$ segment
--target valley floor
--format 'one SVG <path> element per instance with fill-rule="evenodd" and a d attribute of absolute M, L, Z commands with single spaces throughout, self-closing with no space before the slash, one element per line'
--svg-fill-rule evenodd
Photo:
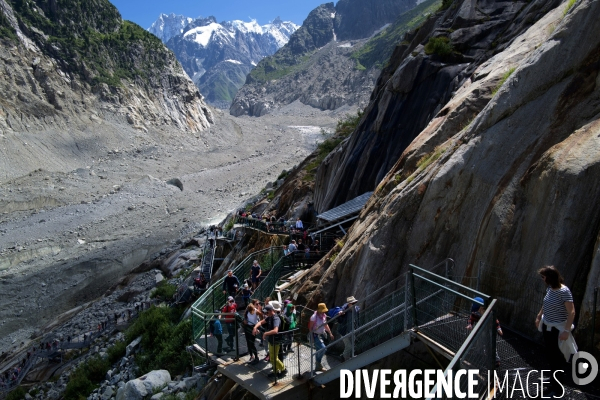
<path fill-rule="evenodd" d="M 61 132 L 23 133 L 13 140 L 5 134 L 0 139 L 0 154 L 5 156 L 0 175 L 0 352 L 26 340 L 61 313 L 97 298 L 148 257 L 199 230 L 202 224 L 218 221 L 230 210 L 243 204 L 244 200 L 258 193 L 268 183 L 276 180 L 281 171 L 300 163 L 316 146 L 316 142 L 322 139 L 321 129 L 333 130 L 338 117 L 356 110 L 339 110 L 335 113 L 323 112 L 298 104 L 292 104 L 274 114 L 258 118 L 234 118 L 223 112 L 215 111 L 216 122 L 209 131 L 194 135 L 164 129 L 142 133 L 119 121 L 108 121 L 85 128 L 85 146 L 73 139 L 69 149 L 55 157 L 55 149 L 64 145 Z M 20 156 L 15 149 L 15 142 L 30 149 L 40 149 L 35 157 Z M 173 178 L 181 179 L 183 191 L 165 182 Z"/>

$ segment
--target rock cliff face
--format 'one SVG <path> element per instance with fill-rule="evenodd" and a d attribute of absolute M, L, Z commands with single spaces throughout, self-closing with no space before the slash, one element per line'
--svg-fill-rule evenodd
<path fill-rule="evenodd" d="M 484 271 L 512 277 L 511 281 L 499 283 L 526 288 L 504 305 L 512 323 L 532 332 L 533 320 L 527 309 L 527 289 L 541 284 L 535 271 L 544 264 L 555 264 L 574 293 L 580 333 L 590 325 L 594 288 L 599 284 L 600 211 L 594 205 L 600 201 L 600 23 L 600 0 L 585 0 L 572 4 L 542 1 L 506 3 L 470 0 L 458 2 L 423 26 L 408 45 L 398 47 L 390 68 L 383 72 L 362 124 L 320 169 L 315 192 L 315 201 L 323 210 L 369 188 L 377 190 L 346 237 L 345 245 L 333 263 L 314 266 L 312 278 L 301 290 L 313 302 L 324 300 L 329 304 L 341 304 L 347 295 L 363 296 L 404 271 L 409 262 L 428 267 L 450 256 L 456 260 L 456 276 L 474 276 L 479 260 L 490 266 Z M 429 37 L 446 36 L 456 52 L 444 55 L 426 54 Z M 589 343 L 592 338 L 581 335 L 581 340 Z"/>
<path fill-rule="evenodd" d="M 0 0 L 0 24 L 1 28 L 0 67 L 2 71 L 0 110 L 0 134 L 22 131 L 36 131 L 49 128 L 63 129 L 75 122 L 84 126 L 108 118 L 118 118 L 144 131 L 151 125 L 171 125 L 183 131 L 198 132 L 206 129 L 212 120 L 212 115 L 199 93 L 175 59 L 174 55 L 165 48 L 160 41 L 133 23 L 122 20 L 116 8 L 106 0 L 97 0 L 81 3 L 33 0 L 14 1 Z"/>
<path fill-rule="evenodd" d="M 260 116 L 267 114 L 274 108 L 291 103 L 297 100 L 303 103 L 322 110 L 333 110 L 345 105 L 353 107 L 364 107 L 367 103 L 369 94 L 380 71 L 379 67 L 365 68 L 359 65 L 352 55 L 367 42 L 368 37 L 387 24 L 396 20 L 401 13 L 414 7 L 416 2 L 409 0 L 376 0 L 368 1 L 344 0 L 337 3 L 326 3 L 311 11 L 301 27 L 291 36 L 289 42 L 273 56 L 263 59 L 248 76 L 245 84 L 238 92 L 230 108 L 230 113 L 235 116 L 245 115 Z"/>
<path fill-rule="evenodd" d="M 349 40 L 365 38 L 369 36 L 386 24 L 394 22 L 397 17 L 402 13 L 411 9 L 416 5 L 416 1 L 410 0 L 339 0 L 335 7 L 336 11 L 334 24 L 336 35 L 338 40 Z"/>
<path fill-rule="evenodd" d="M 468 5 L 455 6 L 432 17 L 415 33 L 408 35 L 403 43 L 397 47 L 388 67 L 380 75 L 365 116 L 357 131 L 342 147 L 328 158 L 318 172 L 316 182 L 315 208 L 321 212 L 343 203 L 365 192 L 374 190 L 408 146 L 439 112 L 444 115 L 452 109 L 443 107 L 455 96 L 455 92 L 471 77 L 476 69 L 496 53 L 510 45 L 517 36 L 559 2 L 535 2 L 530 4 L 523 2 L 504 3 L 503 2 L 477 2 L 477 7 L 472 8 Z M 467 126 L 492 97 L 493 88 L 501 77 L 497 76 L 491 80 L 488 72 L 478 91 L 472 93 L 447 118 L 450 124 L 444 127 L 445 131 L 459 130 Z M 424 46 L 431 41 L 442 40 L 449 38 L 451 48 L 447 54 L 438 54 L 441 50 L 432 51 Z M 505 65 L 502 73 L 507 72 L 514 65 Z"/>

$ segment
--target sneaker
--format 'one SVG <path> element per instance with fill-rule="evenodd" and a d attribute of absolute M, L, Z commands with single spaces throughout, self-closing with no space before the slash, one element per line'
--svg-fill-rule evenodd
<path fill-rule="evenodd" d="M 326 370 L 323 366 L 322 364 L 317 364 L 317 367 L 316 365 L 315 371 L 326 371 Z"/>
<path fill-rule="evenodd" d="M 294 353 L 294 350 L 292 349 L 290 349 L 286 352 L 290 353 Z"/>
<path fill-rule="evenodd" d="M 265 361 L 269 362 L 270 360 L 270 356 L 268 355 L 262 360 Z"/>
<path fill-rule="evenodd" d="M 272 372 L 268 374 L 267 377 L 272 378 L 276 377 L 276 374 L 273 372 Z"/>
<path fill-rule="evenodd" d="M 284 370 L 279 372 L 277 375 L 277 377 L 281 379 L 282 378 L 286 375 L 288 371 L 286 370 L 288 369 L 284 369 Z"/>
<path fill-rule="evenodd" d="M 255 358 L 252 362 L 248 363 L 251 365 L 255 365 L 259 363 L 260 362 L 258 358 Z"/>

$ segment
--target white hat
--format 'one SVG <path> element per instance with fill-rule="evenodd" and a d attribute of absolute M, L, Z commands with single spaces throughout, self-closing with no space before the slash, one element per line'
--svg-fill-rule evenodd
<path fill-rule="evenodd" d="M 275 311 L 280 312 L 282 308 L 280 302 L 276 301 L 271 301 L 270 300 L 269 305 L 271 305 Z"/>
<path fill-rule="evenodd" d="M 243 286 L 244 288 L 248 288 L 249 286 L 246 282 Z"/>
<path fill-rule="evenodd" d="M 230 301 L 235 301 L 234 297 L 230 296 L 229 296 L 227 300 Z"/>

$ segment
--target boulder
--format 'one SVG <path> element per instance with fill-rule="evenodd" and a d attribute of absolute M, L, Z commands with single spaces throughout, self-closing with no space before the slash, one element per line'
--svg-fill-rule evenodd
<path fill-rule="evenodd" d="M 140 400 L 147 396 L 152 394 L 155 389 L 159 388 L 168 383 L 171 382 L 171 378 L 170 373 L 166 370 L 155 370 L 157 371 L 152 371 L 142 377 L 128 381 L 124 386 L 120 388 L 117 392 L 116 400 Z"/>
<path fill-rule="evenodd" d="M 114 395 L 114 390 L 111 388 L 113 387 L 108 386 L 104 392 L 101 397 L 102 400 L 110 400 Z"/>
<path fill-rule="evenodd" d="M 142 339 L 142 336 L 139 336 L 139 337 L 132 341 L 126 348 L 126 357 L 128 357 L 134 352 L 136 348 L 140 343 Z"/>

